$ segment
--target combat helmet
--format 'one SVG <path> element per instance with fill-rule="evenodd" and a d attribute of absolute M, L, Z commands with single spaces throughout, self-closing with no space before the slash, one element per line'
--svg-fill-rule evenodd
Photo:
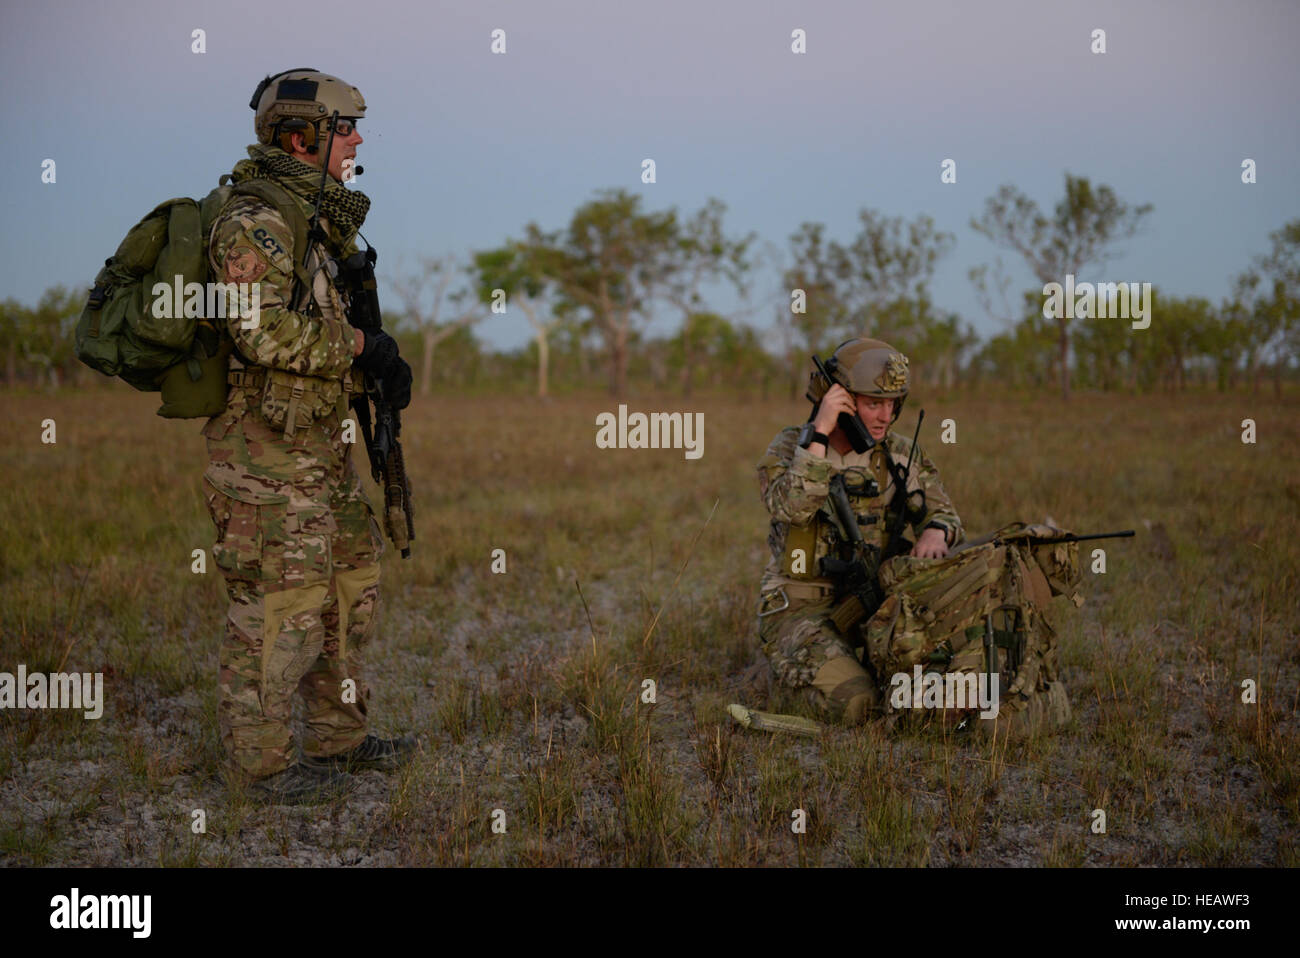
<path fill-rule="evenodd" d="M 259 142 L 268 145 L 275 144 L 290 153 L 288 138 L 291 133 L 300 133 L 304 135 L 309 152 L 315 152 L 316 141 L 323 135 L 322 123 L 337 111 L 340 118 L 356 120 L 364 116 L 366 108 L 364 99 L 359 90 L 339 78 L 308 68 L 298 68 L 263 78 L 248 104 L 255 110 L 255 130 Z"/>
<path fill-rule="evenodd" d="M 907 357 L 886 343 L 871 338 L 856 338 L 842 343 L 825 363 L 826 369 L 835 382 L 854 393 L 868 396 L 897 399 L 893 418 L 896 420 L 910 389 L 909 364 Z M 815 369 L 811 376 L 807 397 L 814 402 L 819 402 L 832 385 Z"/>

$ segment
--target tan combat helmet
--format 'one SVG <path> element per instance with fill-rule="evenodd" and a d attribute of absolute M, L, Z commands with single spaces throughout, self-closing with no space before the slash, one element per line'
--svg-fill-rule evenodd
<path fill-rule="evenodd" d="M 248 105 L 255 110 L 255 130 L 259 142 L 268 145 L 275 144 L 290 153 L 289 134 L 300 133 L 304 135 L 309 152 L 315 152 L 316 141 L 325 133 L 321 123 L 337 112 L 340 118 L 356 120 L 364 116 L 366 108 L 364 98 L 357 88 L 336 77 L 308 68 L 298 68 L 267 77 L 259 84 Z"/>
<path fill-rule="evenodd" d="M 910 383 L 907 357 L 886 343 L 874 339 L 860 338 L 846 341 L 837 348 L 826 364 L 827 371 L 835 381 L 853 393 L 884 398 L 896 398 L 894 417 L 896 419 L 909 392 Z M 810 380 L 808 399 L 818 403 L 831 386 L 819 372 L 814 371 Z"/>

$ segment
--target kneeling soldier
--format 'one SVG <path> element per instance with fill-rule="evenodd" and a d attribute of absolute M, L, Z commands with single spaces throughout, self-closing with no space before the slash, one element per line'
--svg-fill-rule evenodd
<path fill-rule="evenodd" d="M 845 597 L 822 560 L 835 560 L 856 530 L 845 530 L 831 500 L 832 481 L 842 482 L 863 545 L 878 556 L 906 555 L 942 559 L 962 538 L 962 523 L 941 483 L 935 465 L 906 438 L 891 431 L 909 391 L 908 359 L 887 344 L 873 339 L 855 339 L 840 345 L 824 368 L 811 377 L 808 397 L 815 405 L 804 427 L 788 426 L 776 436 L 758 466 L 760 491 L 771 518 L 769 541 L 772 556 L 762 579 L 759 618 L 760 637 L 776 681 L 786 688 L 805 691 L 828 719 L 847 724 L 860 723 L 882 711 L 881 681 L 855 654 L 856 625 L 876 609 L 863 607 L 849 624 L 831 619 Z M 916 536 L 915 546 L 903 539 L 903 522 L 888 519 L 899 508 Z"/>

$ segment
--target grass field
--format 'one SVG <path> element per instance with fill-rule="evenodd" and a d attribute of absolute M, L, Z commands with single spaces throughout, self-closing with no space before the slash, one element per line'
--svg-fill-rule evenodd
<path fill-rule="evenodd" d="M 413 558 L 385 557 L 382 637 L 368 659 L 375 729 L 422 733 L 422 753 L 402 774 L 364 773 L 352 798 L 320 809 L 255 806 L 224 791 L 216 723 L 216 658 L 225 605 L 220 575 L 192 573 L 192 549 L 210 549 L 213 534 L 198 487 L 206 457 L 198 423 L 155 418 L 156 398 L 119 389 L 56 395 L 6 394 L 0 438 L 5 463 L 0 494 L 0 670 L 104 672 L 106 705 L 99 721 L 66 711 L 0 711 L 0 864 L 155 865 L 1300 865 L 1300 402 L 1244 396 L 1078 396 L 1068 406 L 1055 399 L 930 398 L 923 439 L 972 535 L 1046 514 L 1074 532 L 1137 528 L 1138 538 L 1106 543 L 1107 573 L 1084 572 L 1085 606 L 1053 608 L 1075 719 L 1060 735 L 1020 743 L 944 737 L 937 731 L 828 730 L 820 739 L 777 738 L 737 729 L 725 714 L 756 651 L 755 588 L 766 557 L 766 520 L 753 468 L 775 431 L 807 414 L 804 403 L 634 397 L 629 409 L 703 411 L 705 452 L 596 449 L 596 413 L 617 408 L 610 399 L 418 399 L 406 415 L 404 437 L 417 510 Z M 938 442 L 942 419 L 956 421 L 956 444 Z M 1257 444 L 1240 441 L 1244 418 L 1256 420 Z M 492 550 L 506 550 L 506 574 L 491 572 Z M 40 442 L 44 419 L 56 421 L 56 443 Z M 899 425 L 910 435 L 918 402 L 912 400 Z M 793 810 L 806 811 L 806 833 L 791 831 Z M 640 701 L 645 679 L 656 682 L 655 704 Z M 1259 689 L 1254 704 L 1242 703 L 1245 679 Z"/>

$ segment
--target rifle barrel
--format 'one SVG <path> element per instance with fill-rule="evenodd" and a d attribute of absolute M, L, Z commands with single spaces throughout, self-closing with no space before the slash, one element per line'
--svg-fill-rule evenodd
<path fill-rule="evenodd" d="M 1130 530 L 1102 533 L 1078 535 L 1070 534 L 1057 537 L 1044 537 L 1040 538 L 1030 537 L 1042 544 L 1064 543 L 1114 538 L 1131 537 L 1135 536 L 1135 530 Z"/>

